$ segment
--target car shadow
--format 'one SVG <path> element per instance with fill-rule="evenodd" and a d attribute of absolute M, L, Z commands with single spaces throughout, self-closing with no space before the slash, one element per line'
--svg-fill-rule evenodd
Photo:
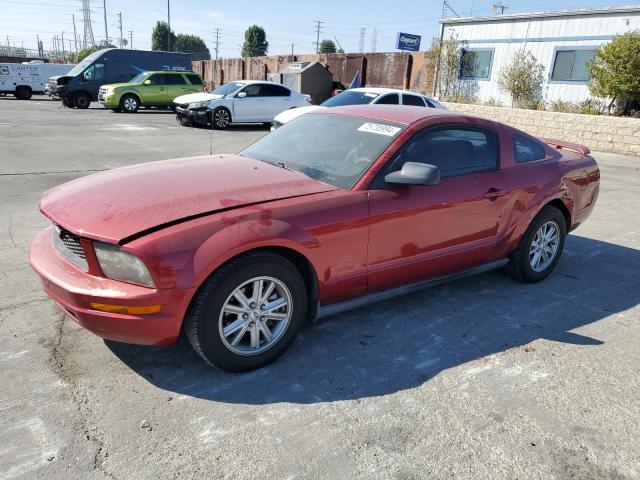
<path fill-rule="evenodd" d="M 418 387 L 442 371 L 491 355 L 528 355 L 537 347 L 528 344 L 540 338 L 587 348 L 598 348 L 603 342 L 575 330 L 638 305 L 640 298 L 640 251 L 608 243 L 572 235 L 567 240 L 565 253 L 555 272 L 543 282 L 532 284 L 515 283 L 499 270 L 379 303 L 326 319 L 305 328 L 290 350 L 273 364 L 253 372 L 242 374 L 230 374 L 208 367 L 191 349 L 184 338 L 172 347 L 144 347 L 104 341 L 114 354 L 133 370 L 157 387 L 176 394 L 229 403 L 258 404 L 285 402 L 306 404 L 384 395 Z M 466 372 L 471 377 L 475 370 Z"/>

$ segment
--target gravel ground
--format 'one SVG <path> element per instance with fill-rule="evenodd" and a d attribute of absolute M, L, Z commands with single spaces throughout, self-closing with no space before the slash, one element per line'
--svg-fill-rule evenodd
<path fill-rule="evenodd" d="M 133 115 L 117 114 L 97 108 L 81 111 L 64 109 L 41 96 L 29 102 L 0 97 L 0 223 L 0 286 L 0 396 L 0 478 L 163 479 L 167 478 L 478 479 L 640 479 L 640 190 L 640 159 L 595 152 L 603 174 L 601 198 L 592 217 L 568 238 L 564 256 L 553 276 L 535 286 L 515 283 L 501 272 L 493 272 L 329 318 L 306 328 L 291 350 L 273 365 L 248 374 L 228 374 L 206 367 L 185 342 L 162 349 L 105 342 L 64 318 L 44 293 L 27 260 L 28 245 L 37 230 L 48 224 L 36 206 L 43 190 L 104 168 L 210 152 L 210 132 L 178 126 L 168 111 L 152 110 Z M 234 152 L 266 133 L 264 127 L 238 127 L 212 135 L 215 152 Z"/>

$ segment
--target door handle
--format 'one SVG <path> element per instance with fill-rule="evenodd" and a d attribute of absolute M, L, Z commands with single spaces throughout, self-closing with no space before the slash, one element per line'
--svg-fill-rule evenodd
<path fill-rule="evenodd" d="M 488 192 L 484 194 L 484 197 L 493 201 L 500 197 L 506 196 L 507 192 L 503 190 L 498 190 L 494 188 L 490 188 Z"/>

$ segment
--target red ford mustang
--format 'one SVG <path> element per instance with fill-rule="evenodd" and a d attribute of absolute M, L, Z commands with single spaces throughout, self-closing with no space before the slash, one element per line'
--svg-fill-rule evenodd
<path fill-rule="evenodd" d="M 172 344 L 183 330 L 196 352 L 207 362 L 230 371 L 250 370 L 272 361 L 290 345 L 306 319 L 322 316 L 461 276 L 503 267 L 516 279 L 533 282 L 546 278 L 559 261 L 567 232 L 577 227 L 592 211 L 599 192 L 599 170 L 587 147 L 556 141 L 543 141 L 501 124 L 466 115 L 416 107 L 350 106 L 310 113 L 268 135 L 236 155 L 221 155 L 155 162 L 112 170 L 82 178 L 45 192 L 40 209 L 54 224 L 37 234 L 29 257 L 47 292 L 72 319 L 101 337 L 131 343 L 158 345 Z"/>

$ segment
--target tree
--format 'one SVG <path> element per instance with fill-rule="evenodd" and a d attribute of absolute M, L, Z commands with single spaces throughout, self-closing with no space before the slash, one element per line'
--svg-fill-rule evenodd
<path fill-rule="evenodd" d="M 171 42 L 171 46 L 167 45 L 167 41 L 169 33 L 169 28 L 167 23 L 163 21 L 158 21 L 152 32 L 152 50 L 159 51 L 168 51 L 171 49 L 168 47 L 174 47 L 176 39 L 175 33 L 172 31 L 170 32 Z"/>
<path fill-rule="evenodd" d="M 536 57 L 531 54 L 531 52 L 522 48 L 514 56 L 511 62 L 503 67 L 499 74 L 497 83 L 500 88 L 510 94 L 512 101 L 512 105 L 521 107 L 528 106 L 540 101 L 542 94 L 542 86 L 544 82 L 544 66 L 538 63 Z"/>
<path fill-rule="evenodd" d="M 433 94 L 440 99 L 454 101 L 467 101 L 474 97 L 477 86 L 477 82 L 469 81 L 464 81 L 459 77 L 461 60 L 461 44 L 458 40 L 456 34 L 453 33 L 441 41 L 439 38 L 433 38 L 431 47 L 426 54 L 427 59 L 426 63 L 425 80 L 423 87 L 425 91 Z"/>
<path fill-rule="evenodd" d="M 97 45 L 93 47 L 89 47 L 82 49 L 76 53 L 72 53 L 69 57 L 69 61 L 72 63 L 77 63 L 81 62 L 84 58 L 97 51 L 102 49 L 109 48 L 115 48 L 115 46 L 103 40 Z"/>
<path fill-rule="evenodd" d="M 625 101 L 640 101 L 640 30 L 617 36 L 609 43 L 596 50 L 594 59 L 588 66 L 588 72 L 591 79 L 589 89 L 592 94 L 599 97 L 608 97 L 612 99 L 611 104 L 617 99 L 621 99 Z"/>
<path fill-rule="evenodd" d="M 175 38 L 175 40 L 172 46 L 172 50 L 185 53 L 188 53 L 193 61 L 200 60 L 207 60 L 211 58 L 210 52 L 202 38 L 196 35 L 182 34 L 178 34 Z"/>
<path fill-rule="evenodd" d="M 268 48 L 268 43 L 266 39 L 266 33 L 264 29 L 257 25 L 251 25 L 245 32 L 245 40 L 241 50 L 241 57 L 249 57 L 262 56 L 266 55 Z"/>
<path fill-rule="evenodd" d="M 332 40 L 326 39 L 321 41 L 319 48 L 319 53 L 324 53 L 322 54 L 331 53 L 336 53 L 337 49 L 335 44 Z"/>

